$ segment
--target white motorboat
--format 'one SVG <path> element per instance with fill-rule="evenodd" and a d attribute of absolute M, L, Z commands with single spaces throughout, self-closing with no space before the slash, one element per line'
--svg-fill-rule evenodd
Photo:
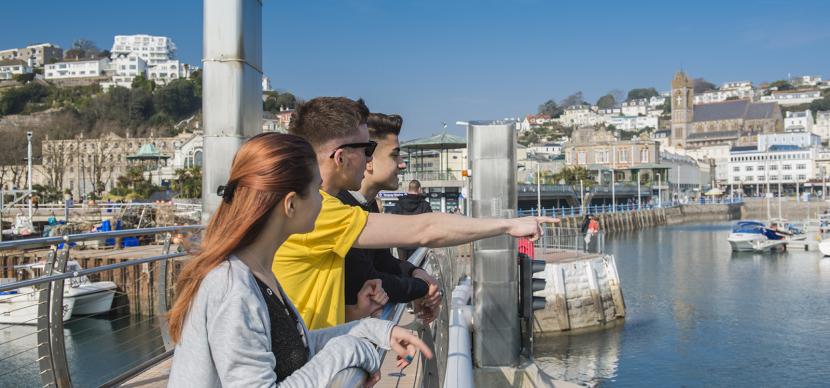
<path fill-rule="evenodd" d="M 729 236 L 728 240 L 733 251 L 756 251 L 758 246 L 767 241 L 768 237 L 765 233 L 765 226 L 763 223 L 756 221 L 739 221 L 735 226 Z"/>
<path fill-rule="evenodd" d="M 63 315 L 64 322 L 74 315 L 90 315 L 103 313 L 110 310 L 116 287 L 115 283 L 110 281 L 92 282 L 84 275 L 64 280 Z M 34 287 L 24 287 L 14 291 L 0 294 L 0 323 L 23 324 L 37 324 L 40 290 Z M 76 261 L 68 261 L 67 266 L 67 272 L 74 272 L 82 270 Z M 32 264 L 19 267 L 30 271 L 35 268 L 42 268 L 44 264 Z"/>
<path fill-rule="evenodd" d="M 830 238 L 821 241 L 818 246 L 820 251 L 823 255 L 824 256 L 830 256 Z"/>

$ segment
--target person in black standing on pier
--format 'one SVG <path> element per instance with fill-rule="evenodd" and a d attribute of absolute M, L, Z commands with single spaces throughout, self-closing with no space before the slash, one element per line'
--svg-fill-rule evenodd
<path fill-rule="evenodd" d="M 389 249 L 365 249 L 351 248 L 348 253 L 345 262 L 345 302 L 347 306 L 356 304 L 358 300 L 357 295 L 364 283 L 371 279 L 381 279 L 383 289 L 392 303 L 406 303 L 415 301 L 415 307 L 423 320 L 428 323 L 435 318 L 441 299 L 440 289 L 436 280 L 425 271 L 404 260 L 400 260 L 392 255 Z M 407 167 L 400 155 L 399 135 L 402 124 L 401 116 L 371 113 L 368 118 L 369 139 L 378 143 L 371 161 L 367 163 L 360 190 L 356 191 L 343 190 L 337 196 L 345 205 L 358 206 L 371 213 L 381 213 L 376 198 L 378 191 L 398 189 L 398 172 Z"/>
<path fill-rule="evenodd" d="M 408 190 L 406 194 L 398 198 L 397 203 L 393 211 L 394 214 L 407 215 L 414 215 L 432 212 L 432 208 L 425 198 L 421 193 L 421 183 L 417 180 L 411 180 L 408 185 Z M 408 259 L 411 254 L 414 253 L 414 249 L 402 248 L 397 248 L 399 258 L 403 260 Z"/>

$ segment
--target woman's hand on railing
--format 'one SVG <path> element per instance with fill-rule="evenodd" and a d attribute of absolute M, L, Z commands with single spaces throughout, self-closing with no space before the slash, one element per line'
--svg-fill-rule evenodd
<path fill-rule="evenodd" d="M 393 351 L 398 355 L 397 368 L 402 369 L 408 366 L 414 359 L 419 350 L 427 359 L 432 359 L 433 354 L 430 348 L 416 335 L 410 331 L 395 325 L 391 331 L 390 340 L 390 345 Z"/>

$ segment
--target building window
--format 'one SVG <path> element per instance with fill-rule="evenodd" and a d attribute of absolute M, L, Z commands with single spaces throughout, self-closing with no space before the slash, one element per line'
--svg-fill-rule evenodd
<path fill-rule="evenodd" d="M 740 167 L 738 166 L 734 166 L 733 168 L 733 172 L 740 172 Z"/>
<path fill-rule="evenodd" d="M 774 164 L 772 165 L 770 165 L 769 168 L 770 171 L 774 171 L 778 170 L 778 165 Z"/>
<path fill-rule="evenodd" d="M 585 152 L 579 152 L 578 155 L 578 159 L 577 164 L 586 164 L 586 156 Z"/>
<path fill-rule="evenodd" d="M 746 176 L 746 181 L 751 182 L 752 182 L 754 177 L 752 176 L 748 176 L 747 178 Z"/>
<path fill-rule="evenodd" d="M 758 166 L 757 167 L 757 171 L 763 171 L 765 170 L 765 166 L 764 165 L 760 165 Z"/>
<path fill-rule="evenodd" d="M 778 176 L 776 175 L 772 175 L 774 176 L 770 176 L 770 181 L 776 181 L 778 180 Z"/>
<path fill-rule="evenodd" d="M 762 175 L 759 175 L 757 178 L 757 180 L 763 182 L 765 179 L 766 178 Z"/>
<path fill-rule="evenodd" d="M 805 170 L 806 168 L 806 164 L 798 164 L 796 168 L 799 170 Z"/>
<path fill-rule="evenodd" d="M 799 181 L 806 180 L 806 175 L 798 175 L 798 179 Z"/>
<path fill-rule="evenodd" d="M 649 151 L 648 149 L 645 149 L 641 150 L 641 162 L 643 163 L 647 163 L 649 160 Z"/>
<path fill-rule="evenodd" d="M 754 170 L 753 166 L 746 166 L 745 169 L 748 172 L 750 172 Z"/>
<path fill-rule="evenodd" d="M 792 166 L 788 164 L 784 164 L 782 169 L 785 170 L 791 170 L 792 168 Z"/>
<path fill-rule="evenodd" d="M 790 175 L 783 175 L 783 179 L 784 181 L 788 181 L 792 180 L 792 176 Z"/>

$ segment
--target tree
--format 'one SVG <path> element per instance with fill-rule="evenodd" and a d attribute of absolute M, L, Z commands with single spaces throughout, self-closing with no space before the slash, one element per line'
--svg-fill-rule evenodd
<path fill-rule="evenodd" d="M 612 108 L 616 105 L 616 101 L 613 95 L 609 93 L 603 96 L 598 99 L 596 105 L 601 109 L 608 109 Z"/>
<path fill-rule="evenodd" d="M 586 104 L 586 103 L 583 97 L 583 93 L 580 91 L 578 91 L 568 96 L 558 104 L 562 107 L 568 107 L 578 105 L 582 105 Z"/>
<path fill-rule="evenodd" d="M 563 111 L 552 98 L 546 102 L 539 106 L 538 111 L 539 114 L 543 114 L 553 118 L 554 117 L 559 117 Z"/>
<path fill-rule="evenodd" d="M 100 50 L 95 43 L 87 39 L 81 38 L 75 40 L 71 46 L 73 47 L 65 52 L 64 57 L 68 59 L 77 59 L 94 58 L 98 57 Z"/>
<path fill-rule="evenodd" d="M 779 80 L 773 82 L 769 84 L 768 88 L 771 89 L 775 88 L 775 90 L 781 91 L 792 90 L 796 89 L 789 81 L 783 80 Z"/>
<path fill-rule="evenodd" d="M 140 74 L 133 78 L 131 85 L 132 90 L 138 88 L 143 89 L 151 93 L 156 89 L 156 85 L 154 81 L 148 79 L 142 74 Z"/>
<path fill-rule="evenodd" d="M 8 115 L 22 113 L 28 104 L 40 102 L 49 95 L 49 88 L 38 83 L 29 83 L 20 87 L 13 88 L 0 95 L 0 115 Z"/>
<path fill-rule="evenodd" d="M 693 81 L 694 94 L 698 94 L 703 93 L 708 91 L 717 90 L 717 86 L 714 84 L 705 80 L 704 78 L 696 78 Z"/>
<path fill-rule="evenodd" d="M 202 176 L 200 167 L 192 167 L 194 168 L 179 169 L 174 172 L 176 176 L 172 186 L 172 189 L 177 192 L 180 198 L 201 198 Z"/>
<path fill-rule="evenodd" d="M 60 192 L 63 185 L 67 152 L 62 145 L 52 143 L 44 147 L 43 161 L 43 165 L 45 169 L 48 182 L 47 185 L 50 191 Z"/>
<path fill-rule="evenodd" d="M 655 88 L 638 88 L 630 90 L 627 97 L 626 101 L 630 101 L 638 99 L 645 99 L 657 96 L 659 95 Z"/>
<path fill-rule="evenodd" d="M 166 114 L 175 120 L 179 120 L 194 113 L 201 104 L 201 99 L 195 95 L 194 83 L 189 80 L 183 79 L 175 79 L 155 92 L 154 99 L 155 111 Z"/>
<path fill-rule="evenodd" d="M 552 176 L 553 182 L 556 183 L 563 183 L 567 185 L 579 185 L 581 180 L 584 186 L 590 186 L 594 183 L 592 178 L 591 180 L 588 170 L 582 167 L 575 166 L 573 167 L 567 167 Z"/>
<path fill-rule="evenodd" d="M 35 73 L 25 73 L 23 74 L 15 74 L 12 79 L 22 84 L 25 84 L 35 79 Z"/>
<path fill-rule="evenodd" d="M 608 94 L 609 94 L 614 98 L 615 102 L 619 102 L 624 101 L 626 97 L 626 93 L 622 90 L 618 89 L 614 89 L 608 92 Z"/>

